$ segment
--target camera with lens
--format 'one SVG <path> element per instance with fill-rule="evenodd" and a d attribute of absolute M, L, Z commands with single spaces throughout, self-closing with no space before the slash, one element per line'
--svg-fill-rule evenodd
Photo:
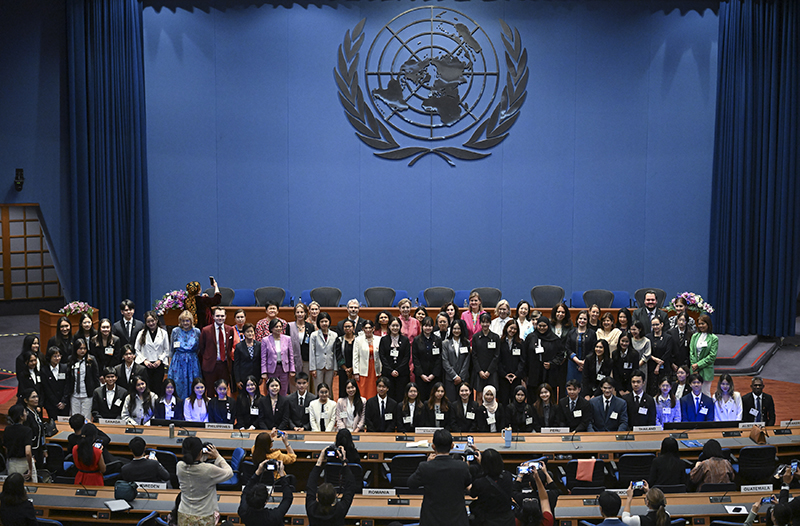
<path fill-rule="evenodd" d="M 278 469 L 278 461 L 275 459 L 268 459 L 265 465 L 265 469 L 268 471 L 277 471 Z"/>
<path fill-rule="evenodd" d="M 326 460 L 332 461 L 333 460 L 341 460 L 339 452 L 335 445 L 332 445 L 327 447 L 325 451 Z"/>
<path fill-rule="evenodd" d="M 209 446 L 213 446 L 213 444 L 209 442 L 205 442 L 204 444 L 203 442 L 202 453 L 207 454 L 208 454 L 209 450 Z"/>

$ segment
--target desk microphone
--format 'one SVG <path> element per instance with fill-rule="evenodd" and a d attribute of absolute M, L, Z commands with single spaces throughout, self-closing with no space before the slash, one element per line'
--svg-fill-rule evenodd
<path fill-rule="evenodd" d="M 139 490 L 143 490 L 146 495 L 146 498 L 148 499 L 152 498 L 147 490 L 147 488 L 138 484 L 136 485 L 138 491 Z"/>
<path fill-rule="evenodd" d="M 96 490 L 89 490 L 84 484 L 80 483 L 81 489 L 76 490 L 75 496 L 94 496 L 98 493 L 97 492 Z"/>
<path fill-rule="evenodd" d="M 575 450 L 579 450 L 579 446 L 574 439 L 575 436 L 578 431 L 577 425 L 575 430 L 570 437 L 570 441 L 572 442 Z"/>

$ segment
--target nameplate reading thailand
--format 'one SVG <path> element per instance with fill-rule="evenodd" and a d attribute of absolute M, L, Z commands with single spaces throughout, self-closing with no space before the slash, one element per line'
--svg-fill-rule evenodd
<path fill-rule="evenodd" d="M 205 423 L 205 429 L 220 429 L 229 430 L 233 429 L 233 424 L 217 423 Z"/>
<path fill-rule="evenodd" d="M 123 420 L 119 419 L 111 419 L 99 418 L 99 423 L 102 425 L 124 425 L 125 423 Z"/>
<path fill-rule="evenodd" d="M 415 434 L 431 434 L 435 433 L 436 430 L 441 429 L 443 429 L 440 427 L 416 427 L 415 430 Z"/>
<path fill-rule="evenodd" d="M 662 431 L 662 427 L 660 426 L 634 426 L 633 429 L 634 432 L 661 431 Z"/>
<path fill-rule="evenodd" d="M 167 489 L 167 485 L 166 482 L 135 482 L 136 485 L 141 488 L 152 489 L 156 490 Z"/>
<path fill-rule="evenodd" d="M 362 494 L 366 496 L 370 495 L 373 496 L 396 496 L 396 489 L 384 489 L 368 488 L 364 488 Z"/>
<path fill-rule="evenodd" d="M 552 427 L 548 428 L 544 426 L 541 430 L 541 434 L 563 434 L 570 433 L 569 427 Z"/>
<path fill-rule="evenodd" d="M 742 422 L 740 423 L 739 424 L 739 428 L 742 429 L 747 429 L 751 428 L 755 426 L 760 426 L 764 427 L 766 423 L 762 422 Z"/>
<path fill-rule="evenodd" d="M 770 492 L 774 490 L 772 484 L 759 484 L 757 485 L 741 485 L 741 493 L 764 492 Z"/>

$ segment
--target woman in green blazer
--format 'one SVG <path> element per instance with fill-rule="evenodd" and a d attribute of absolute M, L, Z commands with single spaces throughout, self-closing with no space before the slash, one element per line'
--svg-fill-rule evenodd
<path fill-rule="evenodd" d="M 698 374 L 703 382 L 703 392 L 710 397 L 710 390 L 714 375 L 714 365 L 718 348 L 718 337 L 712 333 L 712 323 L 709 315 L 703 314 L 698 319 L 697 324 L 698 332 L 692 335 L 690 343 L 690 360 L 692 373 Z"/>

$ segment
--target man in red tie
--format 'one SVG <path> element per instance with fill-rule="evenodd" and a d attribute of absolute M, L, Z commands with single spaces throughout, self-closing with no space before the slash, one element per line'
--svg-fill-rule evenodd
<path fill-rule="evenodd" d="M 202 328 L 200 340 L 200 355 L 201 367 L 207 390 L 213 390 L 215 382 L 220 379 L 224 379 L 230 385 L 230 377 L 228 359 L 233 343 L 233 327 L 225 324 L 226 312 L 224 308 L 218 306 L 214 311 L 214 323 Z"/>

